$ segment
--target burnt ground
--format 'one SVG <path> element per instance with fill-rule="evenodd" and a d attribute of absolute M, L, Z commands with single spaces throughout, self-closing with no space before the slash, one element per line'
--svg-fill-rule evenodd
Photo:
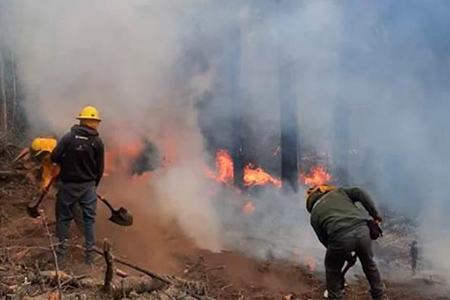
<path fill-rule="evenodd" d="M 161 222 L 154 216 L 149 216 L 145 213 L 135 214 L 135 221 L 152 219 L 154 226 L 135 229 L 122 228 L 118 229 L 106 220 L 106 212 L 99 208 L 98 227 L 99 240 L 105 237 L 112 239 L 115 256 L 132 262 L 157 273 L 174 275 L 190 280 L 201 281 L 206 287 L 207 294 L 215 299 L 322 299 L 324 285 L 318 274 L 310 271 L 304 266 L 282 261 L 260 261 L 235 252 L 214 253 L 199 249 L 176 228 L 167 223 Z M 42 271 L 54 269 L 52 254 L 49 250 L 49 241 L 42 219 L 32 219 L 26 214 L 25 205 L 37 194 L 34 187 L 22 178 L 10 179 L 0 178 L 0 299 L 55 299 L 55 284 L 52 280 L 46 281 L 39 275 Z M 63 271 L 81 279 L 63 282 L 64 295 L 77 296 L 69 299 L 110 299 L 101 292 L 99 287 L 80 283 L 82 277 L 88 277 L 99 282 L 104 278 L 105 266 L 104 259 L 100 256 L 96 259 L 93 269 L 84 265 L 82 251 L 77 248 L 71 248 L 68 267 Z M 450 299 L 438 295 L 442 287 L 430 279 L 418 278 L 407 280 L 388 277 L 386 282 L 390 299 L 408 299 L 412 300 L 433 299 Z M 368 288 L 363 277 L 352 281 L 347 290 L 346 299 L 370 299 L 367 292 Z M 54 233 L 55 228 L 54 215 L 54 195 L 50 195 L 45 204 L 44 209 L 50 233 Z M 82 239 L 77 237 L 77 230 L 72 227 L 73 243 L 82 244 Z M 138 275 L 136 271 L 122 266 L 118 266 L 129 275 Z M 178 299 L 175 297 L 145 298 L 135 294 L 134 299 Z"/>

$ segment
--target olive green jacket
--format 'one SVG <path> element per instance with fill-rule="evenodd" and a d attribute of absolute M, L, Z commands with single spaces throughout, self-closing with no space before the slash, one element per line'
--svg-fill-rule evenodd
<path fill-rule="evenodd" d="M 339 238 L 340 235 L 349 231 L 367 222 L 367 217 L 361 209 L 356 206 L 356 202 L 360 202 L 365 209 L 373 219 L 379 217 L 379 213 L 370 197 L 365 191 L 357 187 L 352 188 L 341 188 L 324 194 L 319 192 L 314 193 L 307 201 L 306 205 L 307 209 L 311 214 L 311 224 L 319 239 L 326 248 L 331 240 Z"/>

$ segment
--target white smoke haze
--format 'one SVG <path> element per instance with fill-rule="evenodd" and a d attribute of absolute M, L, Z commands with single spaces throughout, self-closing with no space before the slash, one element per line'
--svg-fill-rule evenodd
<path fill-rule="evenodd" d="M 287 1 L 289 8 L 278 10 L 277 2 L 182 0 L 125 1 L 118 0 L 65 2 L 49 0 L 44 3 L 24 0 L 3 0 L 0 4 L 2 41 L 15 53 L 20 80 L 26 96 L 25 108 L 33 130 L 38 133 L 44 128 L 62 134 L 71 126 L 80 108 L 88 104 L 99 107 L 103 120 L 101 134 L 110 147 L 139 140 L 144 136 L 155 142 L 170 162 L 167 169 L 158 171 L 153 183 L 161 210 L 173 217 L 198 246 L 213 250 L 236 249 L 262 257 L 270 255 L 292 259 L 293 255 L 321 257 L 323 251 L 310 229 L 301 191 L 298 196 L 283 196 L 270 190 L 254 199 L 255 215 L 243 217 L 242 211 L 224 203 L 246 204 L 246 198 L 224 190 L 203 175 L 214 154 L 207 151 L 209 139 L 224 145 L 233 136 L 232 125 L 226 122 L 231 98 L 229 69 L 239 78 L 239 96 L 246 104 L 248 139 L 252 149 L 258 149 L 254 156 L 277 170 L 278 162 L 271 160 L 279 139 L 279 89 L 278 54 L 296 70 L 292 89 L 297 97 L 301 146 L 313 147 L 318 153 L 333 154 L 337 127 L 350 126 L 348 150 L 352 152 L 350 167 L 352 183 L 369 187 L 376 191 L 377 199 L 402 213 L 419 218 L 421 242 L 427 259 L 449 273 L 450 262 L 445 252 L 450 242 L 448 221 L 449 135 L 446 129 L 449 125 L 448 74 L 447 14 L 450 9 L 448 2 L 438 0 L 432 5 L 417 1 Z M 342 163 L 337 155 L 329 162 L 336 167 Z M 236 41 L 240 46 L 239 58 L 233 51 Z M 342 115 L 335 113 L 342 108 L 349 113 Z M 231 34 L 236 27 L 240 27 L 239 34 Z M 237 65 L 231 69 L 230 64 L 237 60 Z"/>
<path fill-rule="evenodd" d="M 183 67 L 180 58 L 188 35 L 186 23 L 187 8 L 201 5 L 203 1 L 158 1 L 151 3 L 136 1 L 127 2 L 119 1 L 84 1 L 62 4 L 58 1 L 50 1 L 44 5 L 25 1 L 3 3 L 2 12 L 9 15 L 11 45 L 16 54 L 21 78 L 28 98 L 24 105 L 33 128 L 45 127 L 60 134 L 67 131 L 81 107 L 88 104 L 99 107 L 103 120 L 101 131 L 107 145 L 115 146 L 132 142 L 146 137 L 155 141 L 163 152 L 172 161 L 172 168 L 159 178 L 157 186 L 168 208 L 174 207 L 178 209 L 178 220 L 188 233 L 202 246 L 216 250 L 221 249 L 217 243 L 218 235 L 213 211 L 210 207 L 207 183 L 201 175 L 206 167 L 203 143 L 196 121 L 195 105 L 199 96 L 210 88 L 213 74 L 206 72 L 185 78 L 177 78 L 178 69 Z M 208 227 L 195 225 L 199 220 L 209 223 Z"/>

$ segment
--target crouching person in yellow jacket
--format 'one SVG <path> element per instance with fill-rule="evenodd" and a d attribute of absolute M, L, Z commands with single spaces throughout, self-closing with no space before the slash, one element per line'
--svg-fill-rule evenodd
<path fill-rule="evenodd" d="M 56 189 L 58 184 L 54 181 L 58 176 L 60 172 L 60 167 L 51 161 L 50 156 L 52 152 L 57 146 L 57 140 L 52 137 L 38 137 L 33 140 L 30 146 L 22 150 L 22 151 L 13 161 L 13 163 L 17 163 L 18 161 L 22 161 L 25 167 L 30 170 L 30 171 L 27 177 L 36 185 L 38 189 L 42 192 L 48 188 L 51 182 L 55 183 L 52 184 Z M 74 218 L 76 226 L 81 234 L 84 234 L 84 228 L 81 208 L 76 204 L 74 208 Z M 59 215 L 57 209 L 59 205 L 55 205 L 55 210 L 56 222 Z"/>

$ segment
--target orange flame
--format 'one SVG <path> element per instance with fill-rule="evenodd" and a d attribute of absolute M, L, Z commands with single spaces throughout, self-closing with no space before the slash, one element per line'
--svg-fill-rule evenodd
<path fill-rule="evenodd" d="M 306 264 L 308 268 L 309 271 L 313 272 L 315 269 L 315 261 L 313 257 L 307 257 L 306 260 Z"/>
<path fill-rule="evenodd" d="M 252 201 L 249 201 L 243 208 L 243 212 L 247 214 L 253 214 L 255 210 L 255 207 Z"/>
<path fill-rule="evenodd" d="M 207 176 L 216 180 L 220 182 L 228 184 L 232 184 L 234 176 L 233 169 L 234 166 L 232 158 L 226 150 L 219 150 L 216 155 L 216 173 L 208 169 L 205 171 Z"/>
<path fill-rule="evenodd" d="M 277 188 L 281 187 L 281 182 L 280 180 L 273 177 L 261 168 L 255 168 L 250 162 L 244 169 L 244 185 L 247 186 L 258 186 L 265 185 L 270 183 L 274 184 Z"/>
<path fill-rule="evenodd" d="M 321 185 L 330 182 L 331 178 L 330 174 L 328 173 L 324 167 L 320 166 L 317 166 L 312 168 L 311 172 L 307 175 L 308 174 L 302 173 L 300 176 L 301 182 L 305 184 L 306 185 L 310 185 L 312 186 L 317 185 Z"/>
<path fill-rule="evenodd" d="M 234 175 L 233 170 L 234 166 L 232 158 L 229 153 L 225 150 L 219 150 L 216 155 L 216 172 L 209 170 L 210 169 L 205 170 L 206 176 L 207 176 L 217 181 L 228 184 L 233 184 Z M 279 188 L 281 185 L 281 180 L 273 177 L 260 167 L 256 168 L 250 163 L 244 168 L 244 178 L 243 178 L 245 186 L 259 186 L 268 184 L 272 184 Z"/>

